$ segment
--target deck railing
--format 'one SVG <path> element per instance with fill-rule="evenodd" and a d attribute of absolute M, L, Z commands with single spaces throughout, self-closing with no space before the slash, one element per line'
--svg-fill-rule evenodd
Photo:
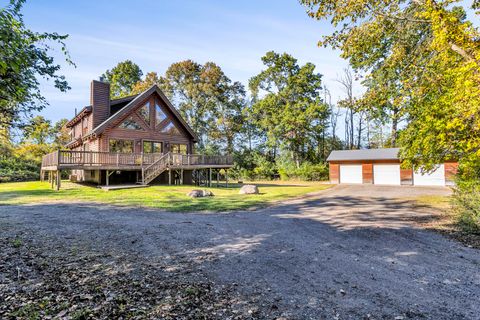
<path fill-rule="evenodd" d="M 59 150 L 46 155 L 42 159 L 42 167 L 47 167 L 62 166 L 66 167 L 71 166 L 114 166 L 118 167 L 127 166 L 139 166 L 139 168 L 153 164 L 165 155 L 162 153 L 117 153 L 107 152 L 85 151 Z M 194 154 L 190 155 L 178 154 L 171 153 L 169 165 L 176 166 L 214 165 L 233 165 L 233 160 L 231 156 L 209 155 L 198 155 Z"/>

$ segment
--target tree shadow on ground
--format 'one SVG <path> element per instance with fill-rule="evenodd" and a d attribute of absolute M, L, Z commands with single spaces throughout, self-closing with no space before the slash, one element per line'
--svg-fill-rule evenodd
<path fill-rule="evenodd" d="M 163 308 L 165 300 L 173 289 L 160 285 L 166 281 L 180 281 L 179 288 L 193 287 L 208 282 L 212 292 L 218 291 L 226 296 L 209 299 L 227 310 L 218 319 L 237 311 L 241 318 L 272 318 L 280 315 L 289 318 L 361 318 L 369 315 L 376 318 L 401 316 L 413 318 L 474 318 L 480 307 L 474 303 L 479 297 L 477 280 L 479 260 L 477 252 L 451 242 L 439 235 L 419 230 L 416 219 L 429 219 L 432 213 L 428 206 L 416 206 L 412 202 L 379 197 L 329 196 L 323 198 L 296 200 L 257 211 L 221 213 L 170 213 L 147 209 L 91 205 L 63 205 L 9 206 L 0 215 L 0 227 L 4 227 L 6 237 L 23 236 L 40 250 L 39 256 L 46 261 L 58 257 L 53 268 L 59 273 L 75 260 L 79 267 L 89 271 L 96 264 L 102 270 L 96 281 L 101 278 L 109 279 L 106 291 L 119 296 L 132 295 L 123 305 L 129 307 L 143 305 L 148 312 Z M 117 316 L 122 304 L 107 303 L 109 293 L 91 293 L 87 272 L 62 279 L 65 286 L 76 284 L 76 292 L 86 293 L 95 297 L 76 304 L 91 308 L 101 305 L 103 314 Z M 158 286 L 162 291 L 140 291 L 141 295 L 133 294 L 138 289 L 122 289 L 123 284 L 146 278 L 153 279 L 155 273 L 159 278 L 143 285 Z M 202 301 L 209 293 L 188 300 L 188 308 L 202 310 L 214 319 L 213 311 Z M 71 256 L 72 248 L 99 256 L 90 264 Z M 25 284 L 11 274 L 12 286 Z M 122 276 L 117 279 L 115 267 L 120 266 Z M 45 281 L 46 274 L 37 274 L 38 281 Z M 3 274 L 17 269 L 0 268 Z M 26 296 L 20 292 L 18 299 Z M 140 270 L 155 270 L 151 273 Z"/>

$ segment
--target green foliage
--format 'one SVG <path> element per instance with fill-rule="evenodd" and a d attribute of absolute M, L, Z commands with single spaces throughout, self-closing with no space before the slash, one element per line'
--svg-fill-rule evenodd
<path fill-rule="evenodd" d="M 70 140 L 65 127 L 66 119 L 62 119 L 52 126 L 50 121 L 40 116 L 36 116 L 29 121 L 23 128 L 23 134 L 22 141 L 18 144 L 13 144 L 7 130 L 0 137 L 0 147 L 3 151 L 0 157 L 0 182 L 21 181 L 35 180 L 39 179 L 39 174 L 42 156 L 55 150 L 64 145 L 65 141 Z"/>
<path fill-rule="evenodd" d="M 115 67 L 110 70 L 108 70 L 100 77 L 106 82 L 110 83 L 110 95 L 112 99 L 119 98 L 127 96 L 131 94 L 132 90 L 137 83 L 141 81 L 143 73 L 139 66 L 130 60 L 126 60 L 118 63 Z"/>
<path fill-rule="evenodd" d="M 478 71 L 480 64 L 480 52 L 479 33 L 466 18 L 465 9 L 451 4 L 458 1 L 389 1 L 385 2 L 357 0 L 342 2 L 331 0 L 301 0 L 308 8 L 309 14 L 316 19 L 330 19 L 336 31 L 324 36 L 320 44 L 340 49 L 343 57 L 349 60 L 354 70 L 363 75 L 367 91 L 363 98 L 363 106 L 376 110 L 377 118 L 388 117 L 394 123 L 403 118 L 408 122 L 400 137 L 400 143 L 405 164 L 416 166 L 422 165 L 429 169 L 447 159 L 456 159 L 462 162 L 480 161 L 480 75 Z"/>
<path fill-rule="evenodd" d="M 274 178 L 276 174 L 276 165 L 270 161 L 267 157 L 259 153 L 255 153 L 254 156 L 254 160 L 255 166 L 253 170 L 254 177 L 257 179 L 265 179 L 269 180 Z"/>
<path fill-rule="evenodd" d="M 329 109 L 320 97 L 321 91 L 321 75 L 315 72 L 315 67 L 311 62 L 299 67 L 296 59 L 287 53 L 281 54 L 270 51 L 261 59 L 267 68 L 249 80 L 249 86 L 254 98 L 254 103 L 250 111 L 250 117 L 255 124 L 266 133 L 268 146 L 272 148 L 280 147 L 290 152 L 296 162 L 308 160 L 308 149 L 315 148 L 315 143 L 319 136 L 326 128 Z"/>
<path fill-rule="evenodd" d="M 456 210 L 459 214 L 460 223 L 467 231 L 480 233 L 480 180 L 473 180 L 461 181 L 457 184 L 454 195 L 454 206 Z"/>
<path fill-rule="evenodd" d="M 46 144 L 50 142 L 53 133 L 53 129 L 51 125 L 51 121 L 46 119 L 42 116 L 37 116 L 32 118 L 28 124 L 24 126 L 23 131 L 23 141 L 34 144 Z"/>
<path fill-rule="evenodd" d="M 463 164 L 459 169 L 459 173 L 454 191 L 453 201 L 454 209 L 458 214 L 461 226 L 467 231 L 480 233 L 480 162 Z"/>
<path fill-rule="evenodd" d="M 64 41 L 68 36 L 55 33 L 39 33 L 29 30 L 25 25 L 20 11 L 25 0 L 13 0 L 4 8 L 0 10 L 0 42 L 1 46 L 0 63 L 0 128 L 21 125 L 23 120 L 24 116 L 30 116 L 32 112 L 41 110 L 49 104 L 41 93 L 38 78 L 52 79 L 55 87 L 64 92 L 70 89 L 64 75 L 59 75 L 60 65 L 55 64 L 53 57 L 49 55 L 52 49 L 52 44 L 59 44 L 68 64 L 73 64 L 69 57 Z"/>
<path fill-rule="evenodd" d="M 329 172 L 328 165 L 325 163 L 313 164 L 309 162 L 304 162 L 298 167 L 295 162 L 291 161 L 289 158 L 283 157 L 277 163 L 278 172 L 281 180 L 292 180 L 315 181 L 324 181 L 328 180 L 329 176 Z"/>
<path fill-rule="evenodd" d="M 164 77 L 157 80 L 152 76 L 152 81 L 159 82 L 162 89 L 178 108 L 182 115 L 199 137 L 199 146 L 201 150 L 205 148 L 207 144 L 216 140 L 223 144 L 229 153 L 233 151 L 235 141 L 242 128 L 242 123 L 245 91 L 243 85 L 238 82 L 233 82 L 227 77 L 219 66 L 212 62 L 208 62 L 203 65 L 190 60 L 173 63 L 166 72 Z"/>
<path fill-rule="evenodd" d="M 39 171 L 40 169 L 38 161 L 33 160 L 29 160 L 19 157 L 13 156 L 8 157 L 0 158 L 0 182 L 13 182 L 18 181 L 39 180 Z"/>
<path fill-rule="evenodd" d="M 145 79 L 139 81 L 132 87 L 131 94 L 139 94 L 149 89 L 151 86 L 156 85 L 160 87 L 162 84 L 161 85 L 161 80 L 156 72 L 148 72 L 145 77 Z"/>

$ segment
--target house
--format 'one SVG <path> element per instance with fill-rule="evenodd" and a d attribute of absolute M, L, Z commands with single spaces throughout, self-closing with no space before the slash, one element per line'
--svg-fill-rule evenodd
<path fill-rule="evenodd" d="M 406 185 L 439 186 L 452 185 L 455 175 L 457 171 L 458 163 L 454 162 L 447 162 L 438 165 L 436 169 L 431 172 L 414 171 L 413 169 L 404 169 L 400 167 L 401 162 L 399 155 L 400 148 L 386 148 L 382 149 L 348 150 L 336 150 L 332 151 L 327 159 L 329 163 L 329 174 L 331 183 L 371 184 L 380 185 Z"/>
<path fill-rule="evenodd" d="M 43 157 L 41 172 L 42 180 L 47 172 L 51 183 L 56 183 L 59 188 L 61 170 L 71 170 L 71 180 L 75 181 L 102 184 L 136 183 L 141 184 L 159 183 L 180 184 L 204 183 L 211 184 L 213 171 L 216 171 L 217 179 L 219 170 L 231 168 L 233 164 L 232 157 L 221 155 L 209 156 L 195 154 L 195 144 L 198 140 L 196 134 L 156 84 L 140 94 L 118 99 L 110 99 L 110 84 L 99 81 L 91 81 L 90 104 L 79 111 L 66 125 L 70 130 L 71 141 L 64 148 Z"/>

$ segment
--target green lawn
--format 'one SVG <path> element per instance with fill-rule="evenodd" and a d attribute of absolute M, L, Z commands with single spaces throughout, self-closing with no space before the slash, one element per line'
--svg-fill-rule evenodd
<path fill-rule="evenodd" d="M 238 195 L 240 185 L 233 185 L 228 188 L 223 187 L 217 188 L 206 188 L 214 193 L 215 197 L 192 199 L 186 196 L 189 191 L 200 188 L 193 186 L 153 186 L 144 188 L 104 191 L 94 187 L 71 183 L 67 181 L 62 181 L 62 187 L 60 191 L 55 191 L 50 188 L 48 182 L 30 182 L 4 183 L 0 184 L 0 205 L 31 204 L 45 202 L 95 202 L 123 206 L 137 206 L 159 208 L 171 211 L 218 211 L 242 209 L 272 204 L 277 201 L 300 196 L 313 192 L 322 190 L 331 187 L 327 184 L 304 182 L 285 182 L 281 183 L 271 182 L 257 182 L 260 191 L 260 195 Z"/>

